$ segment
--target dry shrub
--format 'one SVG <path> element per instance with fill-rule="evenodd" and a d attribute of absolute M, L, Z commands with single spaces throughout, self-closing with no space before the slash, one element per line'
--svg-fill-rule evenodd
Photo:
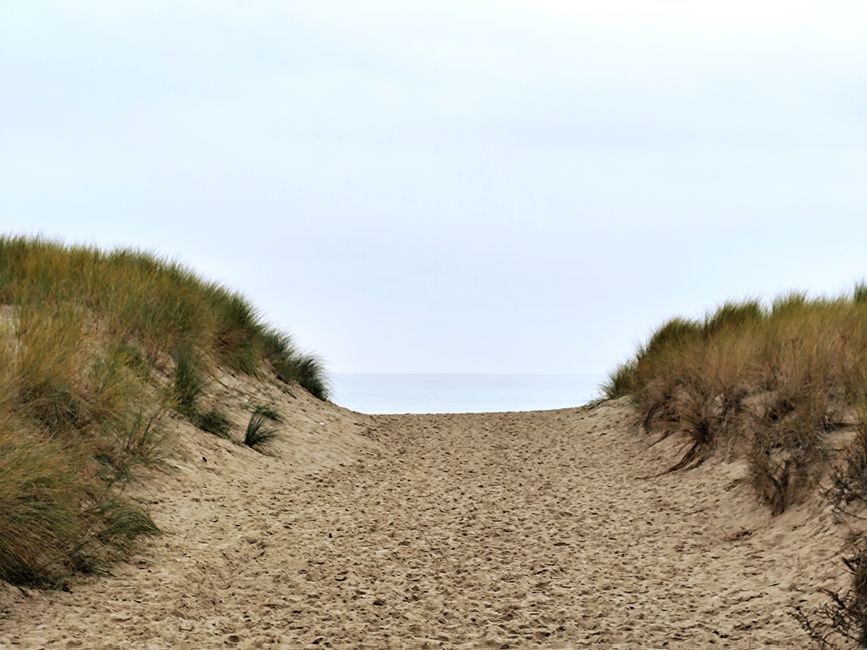
<path fill-rule="evenodd" d="M 821 436 L 816 434 L 812 430 L 799 427 L 789 428 L 785 427 L 770 427 L 764 430 L 755 432 L 752 443 L 747 454 L 751 483 L 759 501 L 769 507 L 773 515 L 780 514 L 809 488 L 815 485 L 815 471 L 819 461 L 825 457 L 825 451 Z"/>
<path fill-rule="evenodd" d="M 867 401 L 863 401 L 857 426 L 857 435 L 850 445 L 841 463 L 831 471 L 832 484 L 825 494 L 841 522 L 856 524 L 856 529 L 851 532 L 842 561 L 850 577 L 849 590 L 839 592 L 826 589 L 819 590 L 827 599 L 821 607 L 808 610 L 803 607 L 796 608 L 794 615 L 815 645 L 820 648 L 832 648 L 849 647 L 855 642 L 862 647 L 867 647 L 867 537 L 863 533 L 864 508 L 867 503 Z M 867 384 L 862 388 L 867 392 Z"/>
<path fill-rule="evenodd" d="M 821 589 L 820 592 L 827 598 L 827 602 L 818 608 L 809 609 L 798 605 L 792 613 L 815 647 L 829 650 L 834 649 L 850 648 L 854 644 L 860 647 L 867 647 L 867 540 L 862 536 L 853 536 L 848 542 L 848 551 L 841 560 L 850 576 L 850 589 L 843 593 L 828 589 Z"/>
<path fill-rule="evenodd" d="M 867 382 L 864 386 L 865 395 L 858 410 L 858 415 L 856 436 L 849 446 L 842 461 L 832 468 L 831 475 L 831 485 L 826 495 L 840 518 L 847 516 L 858 518 L 863 516 L 859 513 L 867 503 Z"/>

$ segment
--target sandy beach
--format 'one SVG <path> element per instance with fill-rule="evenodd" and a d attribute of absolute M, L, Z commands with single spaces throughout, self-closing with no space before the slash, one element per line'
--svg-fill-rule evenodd
<path fill-rule="evenodd" d="M 580 1 L 0 2 L 0 493 L 0 650 L 760 649 L 867 650 L 867 182 L 867 0 L 787 2 Z"/>
<path fill-rule="evenodd" d="M 691 472 L 659 475 L 675 456 L 674 440 L 651 448 L 635 426 L 633 409 L 625 399 L 581 409 L 501 414 L 366 416 L 300 395 L 292 400 L 271 386 L 256 396 L 286 400 L 285 434 L 270 458 L 177 423 L 181 443 L 171 469 L 150 476 L 136 489 L 165 532 L 110 576 L 72 582 L 66 592 L 6 589 L 0 593 L 0 647 L 8 648 L 315 648 L 566 648 L 589 647 L 650 648 L 804 648 L 805 639 L 790 613 L 791 607 L 840 577 L 838 529 L 816 501 L 772 518 L 754 502 L 741 464 L 713 461 Z M 225 387 L 238 403 L 250 397 L 241 383 Z"/>

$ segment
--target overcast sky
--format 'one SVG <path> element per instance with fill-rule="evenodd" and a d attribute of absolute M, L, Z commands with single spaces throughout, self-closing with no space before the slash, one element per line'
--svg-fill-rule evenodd
<path fill-rule="evenodd" d="M 302 346 L 320 353 L 334 372 L 600 373 L 614 367 L 659 321 L 676 314 L 697 316 L 726 298 L 765 297 L 792 288 L 837 294 L 867 275 L 867 7 L 863 0 L 686 2 L 499 0 L 218 2 L 0 0 L 0 232 L 32 233 L 104 246 L 133 246 L 158 251 L 249 295 L 268 318 L 294 334 Z"/>

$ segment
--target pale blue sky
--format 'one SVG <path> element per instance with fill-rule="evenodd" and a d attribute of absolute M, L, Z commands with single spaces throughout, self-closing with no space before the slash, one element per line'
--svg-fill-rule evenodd
<path fill-rule="evenodd" d="M 302 346 L 318 351 L 335 372 L 599 373 L 614 367 L 659 321 L 674 314 L 697 315 L 728 297 L 769 296 L 791 288 L 837 293 L 867 275 L 867 3 L 862 1 L 786 2 L 491 1 L 255 2 L 53 2 L 0 0 L 0 232 L 40 233 L 70 241 L 142 247 L 173 257 L 249 295 L 269 318 L 294 334 Z"/>

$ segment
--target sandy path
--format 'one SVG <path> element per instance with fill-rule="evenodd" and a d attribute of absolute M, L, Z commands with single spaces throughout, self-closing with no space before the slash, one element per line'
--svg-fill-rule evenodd
<path fill-rule="evenodd" d="M 287 474 L 278 460 L 241 475 L 226 472 L 184 498 L 200 499 L 195 520 L 172 520 L 168 535 L 114 577 L 74 588 L 74 592 L 9 598 L 0 623 L 0 646 L 113 648 L 302 647 L 368 648 L 403 647 L 627 647 L 631 648 L 762 647 L 806 647 L 789 607 L 837 571 L 835 532 L 826 515 L 795 512 L 772 520 L 755 509 L 734 465 L 715 465 L 684 474 L 641 479 L 664 468 L 664 462 L 633 432 L 630 408 L 622 403 L 581 410 L 482 415 L 380 416 L 371 419 L 376 447 L 356 452 L 357 462 L 316 474 Z M 745 526 L 751 533 L 733 536 Z"/>

